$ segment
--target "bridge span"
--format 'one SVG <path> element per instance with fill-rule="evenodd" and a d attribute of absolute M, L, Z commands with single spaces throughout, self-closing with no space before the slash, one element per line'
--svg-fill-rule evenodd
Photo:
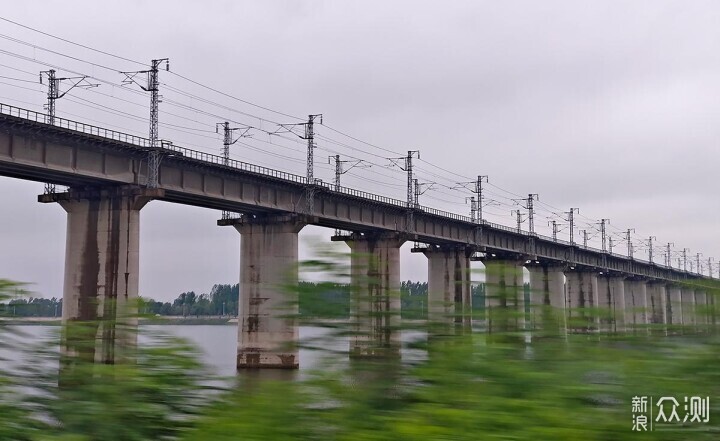
<path fill-rule="evenodd" d="M 241 234 L 240 301 L 238 367 L 298 367 L 297 350 L 286 345 L 297 340 L 297 328 L 277 287 L 297 278 L 298 232 L 307 224 L 347 231 L 332 238 L 350 245 L 353 283 L 360 288 L 353 307 L 359 326 L 368 336 L 353 339 L 351 354 L 372 355 L 394 348 L 393 322 L 399 309 L 400 247 L 406 240 L 418 243 L 413 250 L 428 257 L 429 308 L 434 317 L 456 316 L 466 323 L 471 312 L 469 267 L 471 258 L 482 260 L 486 268 L 487 308 L 524 308 L 522 268 L 530 270 L 531 305 L 549 305 L 563 312 L 563 319 L 571 319 L 577 308 L 605 308 L 613 313 L 606 319 L 587 317 L 583 330 L 609 329 L 619 331 L 644 323 L 684 324 L 701 320 L 694 309 L 713 305 L 712 297 L 706 294 L 710 277 L 559 240 L 354 189 L 308 181 L 305 177 L 164 143 L 156 150 L 161 156 L 157 188 L 147 188 L 149 140 L 57 117 L 48 125 L 44 114 L 0 104 L 0 175 L 67 186 L 69 191 L 39 195 L 39 202 L 58 203 L 67 211 L 67 228 L 63 320 L 113 320 L 124 305 L 138 296 L 139 212 L 152 199 L 239 213 L 243 216 L 221 218 L 217 224 L 232 226 Z M 112 358 L 112 349 L 103 349 L 96 357 Z M 314 203 L 304 203 L 310 193 Z M 388 313 L 372 316 L 379 310 Z"/>

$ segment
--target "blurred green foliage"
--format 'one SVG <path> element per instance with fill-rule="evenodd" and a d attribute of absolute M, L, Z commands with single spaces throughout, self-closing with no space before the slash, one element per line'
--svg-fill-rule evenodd
<path fill-rule="evenodd" d="M 184 341 L 159 336 L 113 366 L 78 360 L 64 367 L 62 387 L 57 386 L 57 371 L 30 368 L 22 374 L 0 371 L 0 439 L 39 440 L 147 440 L 170 439 L 193 440 L 481 440 L 719 440 L 720 342 L 711 326 L 677 329 L 670 335 L 645 327 L 631 333 L 614 335 L 598 333 L 565 336 L 554 331 L 529 334 L 521 329 L 510 330 L 503 336 L 462 332 L 438 335 L 421 323 L 415 321 L 402 330 L 429 334 L 406 347 L 424 355 L 402 362 L 393 358 L 337 363 L 344 356 L 328 352 L 328 364 L 297 381 L 266 380 L 260 375 L 241 375 L 238 386 L 212 392 L 200 362 L 200 355 Z M 646 433 L 632 432 L 632 396 L 675 396 L 681 403 L 684 396 L 710 396 L 710 423 L 689 425 L 671 424 Z M 16 285 L 0 280 L 0 299 Z M 348 335 L 348 327 L 337 326 L 337 335 Z M 324 300 L 317 292 L 306 295 L 306 299 Z M 38 357 L 58 356 L 40 351 L 31 355 Z M 333 304 L 327 314 L 345 311 Z M 3 343 L 11 330 L 0 328 Z M 326 289 L 339 289 L 334 285 L 319 285 Z M 312 311 L 329 306 L 307 306 Z M 312 290 L 316 285 L 297 288 Z"/>

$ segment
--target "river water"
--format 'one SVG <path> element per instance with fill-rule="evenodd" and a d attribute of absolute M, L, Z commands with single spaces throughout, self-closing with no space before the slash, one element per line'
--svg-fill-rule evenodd
<path fill-rule="evenodd" d="M 200 352 L 201 361 L 212 375 L 225 378 L 231 378 L 245 373 L 236 370 L 237 325 L 139 325 L 139 345 L 147 345 L 154 335 L 165 335 L 183 338 L 195 346 Z M 348 337 L 335 335 L 332 327 L 310 326 L 300 326 L 299 331 L 301 346 L 299 353 L 300 372 L 280 372 L 272 370 L 252 374 L 265 376 L 269 378 L 302 378 L 314 369 L 328 368 L 327 357 L 330 352 L 339 353 L 346 352 L 349 344 Z M 48 348 L 47 343 L 57 341 L 60 326 L 34 325 L 10 326 L 3 338 L 6 342 L 11 342 L 10 347 L 0 347 L 0 362 L 3 368 L 22 371 L 23 366 L 34 365 L 39 361 L 33 358 L 33 347 Z M 406 330 L 401 333 L 402 346 L 401 355 L 405 362 L 414 362 L 424 358 L 424 353 L 419 350 L 407 348 L 407 344 L 425 337 L 423 332 Z M 58 353 L 58 347 L 50 345 L 49 350 L 52 355 L 43 359 L 44 363 L 53 363 Z M 347 364 L 347 355 L 333 356 L 335 366 Z"/>

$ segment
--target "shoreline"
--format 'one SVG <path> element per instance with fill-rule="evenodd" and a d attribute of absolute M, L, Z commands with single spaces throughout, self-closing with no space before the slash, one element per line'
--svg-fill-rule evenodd
<path fill-rule="evenodd" d="M 199 316 L 200 317 L 191 316 L 157 316 L 155 317 L 139 317 L 139 324 L 144 325 L 237 325 L 237 317 Z M 62 322 L 61 317 L 0 317 L 0 324 L 26 326 L 60 326 Z"/>

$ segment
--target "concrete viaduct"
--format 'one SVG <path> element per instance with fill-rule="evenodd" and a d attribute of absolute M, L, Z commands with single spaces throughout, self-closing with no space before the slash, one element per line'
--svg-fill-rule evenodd
<path fill-rule="evenodd" d="M 431 317 L 454 317 L 466 322 L 471 308 L 469 265 L 472 258 L 481 259 L 486 268 L 487 311 L 497 308 L 524 310 L 522 267 L 530 271 L 531 305 L 549 305 L 558 311 L 570 330 L 603 330 L 622 331 L 636 325 L 652 323 L 696 325 L 708 320 L 694 311 L 712 305 L 711 280 L 703 276 L 514 229 L 426 207 L 410 206 L 405 202 L 352 189 L 327 185 L 319 181 L 308 183 L 304 177 L 163 143 L 158 188 L 146 188 L 149 143 L 146 139 L 59 118 L 47 125 L 43 114 L 0 104 L 0 175 L 69 186 L 68 192 L 39 195 L 39 202 L 59 203 L 67 213 L 67 234 L 63 296 L 63 321 L 114 321 L 124 306 L 138 296 L 139 248 L 139 213 L 145 204 L 154 199 L 244 214 L 238 218 L 222 218 L 217 224 L 233 226 L 241 235 L 238 368 L 256 367 L 298 368 L 297 350 L 292 347 L 299 334 L 277 287 L 297 278 L 298 232 L 308 223 L 350 232 L 332 239 L 347 242 L 351 252 L 351 278 L 358 291 L 353 308 L 361 335 L 351 341 L 351 354 L 362 356 L 393 349 L 393 323 L 399 310 L 400 246 L 408 240 L 425 245 L 413 248 L 428 258 L 429 306 Z M 94 354 L 95 359 L 112 362 L 114 339 L 102 339 L 103 350 Z M 588 307 L 610 311 L 608 318 L 582 315 Z M 305 201 L 309 188 L 313 196 L 312 211 L 307 212 Z M 492 314 L 488 314 L 488 326 L 492 329 Z"/>

